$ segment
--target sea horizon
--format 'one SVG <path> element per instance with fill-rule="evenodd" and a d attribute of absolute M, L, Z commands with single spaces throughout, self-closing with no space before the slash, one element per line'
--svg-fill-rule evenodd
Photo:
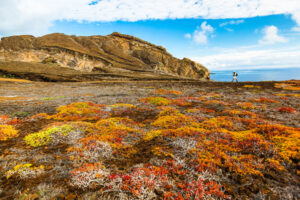
<path fill-rule="evenodd" d="M 233 76 L 231 75 L 234 71 L 238 73 L 238 77 L 237 77 L 239 82 L 246 82 L 251 81 L 255 82 L 262 81 L 275 81 L 296 80 L 300 80 L 300 67 L 298 68 L 282 68 L 260 69 L 243 69 L 221 70 L 210 70 L 211 74 L 210 78 L 215 81 L 223 81 L 228 82 L 232 81 Z"/>

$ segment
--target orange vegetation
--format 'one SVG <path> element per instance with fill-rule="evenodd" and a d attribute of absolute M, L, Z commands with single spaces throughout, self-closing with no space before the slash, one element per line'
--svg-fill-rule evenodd
<path fill-rule="evenodd" d="M 56 136 L 67 143 L 64 157 L 68 162 L 70 178 L 65 177 L 68 187 L 82 191 L 101 191 L 101 195 L 107 192 L 122 195 L 126 199 L 228 199 L 233 198 L 242 199 L 234 190 L 240 189 L 241 184 L 250 185 L 246 191 L 252 191 L 254 183 L 259 185 L 257 193 L 272 189 L 265 182 L 271 175 L 278 176 L 284 174 L 290 174 L 297 176 L 296 166 L 300 159 L 300 129 L 270 121 L 259 108 L 256 103 L 278 103 L 277 100 L 263 97 L 247 99 L 246 101 L 235 103 L 222 100 L 222 95 L 214 93 L 199 94 L 202 96 L 185 97 L 177 98 L 182 92 L 159 89 L 153 94 L 166 95 L 165 97 L 156 96 L 141 98 L 137 104 L 122 103 L 110 105 L 102 105 L 89 102 L 80 102 L 58 107 L 56 114 L 50 115 L 43 113 L 33 116 L 27 120 L 31 122 L 37 122 L 41 120 L 53 120 L 57 123 L 43 126 L 42 131 L 25 135 L 26 148 L 39 149 L 56 146 L 53 142 Z M 0 140 L 8 140 L 18 136 L 18 132 L 13 125 L 6 125 L 10 121 L 7 116 L 0 116 L 0 122 L 5 125 L 0 125 Z M 280 107 L 276 113 L 295 113 L 294 109 L 286 107 Z M 33 139 L 35 143 L 40 142 L 44 137 L 48 140 L 42 144 L 30 145 Z"/>

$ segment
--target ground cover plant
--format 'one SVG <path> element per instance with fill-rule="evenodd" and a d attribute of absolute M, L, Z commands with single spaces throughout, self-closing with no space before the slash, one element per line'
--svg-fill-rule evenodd
<path fill-rule="evenodd" d="M 0 115 L 0 146 L 1 150 L 0 161 L 0 199 L 163 199 L 167 200 L 178 199 L 275 199 L 299 199 L 300 132 L 299 123 L 299 99 L 297 95 L 297 82 L 284 82 L 275 84 L 271 93 L 263 92 L 263 85 L 239 85 L 235 88 L 244 92 L 234 93 L 228 90 L 229 95 L 221 89 L 208 89 L 197 87 L 147 87 L 132 101 L 120 98 L 117 102 L 109 99 L 105 102 L 79 101 L 57 106 L 55 112 L 33 114 L 19 119 L 15 116 Z"/>

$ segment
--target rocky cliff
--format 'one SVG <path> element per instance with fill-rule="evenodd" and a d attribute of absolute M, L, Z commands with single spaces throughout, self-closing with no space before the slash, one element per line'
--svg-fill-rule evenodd
<path fill-rule="evenodd" d="M 84 76 L 83 80 L 100 80 L 105 77 L 116 78 L 149 79 L 188 79 L 207 80 L 209 76 L 209 72 L 204 66 L 186 58 L 181 60 L 174 57 L 166 51 L 163 47 L 155 45 L 132 36 L 115 33 L 105 36 L 83 36 L 79 37 L 56 33 L 40 37 L 36 37 L 28 35 L 5 37 L 0 41 L 0 73 L 10 73 L 21 77 L 26 75 L 31 80 L 35 73 L 46 79 L 59 81 L 61 80 L 80 81 Z M 60 74 L 60 79 L 55 79 L 55 74 Z M 30 65 L 30 72 L 27 71 Z M 49 79 L 49 72 L 51 76 Z"/>

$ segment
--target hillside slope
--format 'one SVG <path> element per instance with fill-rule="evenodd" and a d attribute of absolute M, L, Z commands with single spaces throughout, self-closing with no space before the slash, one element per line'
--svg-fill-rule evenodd
<path fill-rule="evenodd" d="M 84 77 L 83 80 L 98 80 L 106 77 L 113 78 L 156 79 L 200 79 L 205 80 L 209 79 L 209 72 L 204 66 L 186 58 L 181 60 L 174 57 L 170 54 L 162 47 L 155 45 L 132 36 L 115 33 L 105 36 L 72 36 L 56 33 L 40 37 L 36 37 L 28 35 L 5 37 L 1 39 L 0 46 L 0 73 L 9 73 L 23 76 L 25 72 L 20 75 L 19 71 L 24 71 L 22 66 L 26 66 L 26 63 L 31 63 L 31 75 L 24 78 L 34 79 L 33 75 L 37 74 L 41 77 L 40 68 L 43 65 L 35 66 L 36 63 L 43 64 L 45 69 L 43 75 L 47 74 L 48 69 L 54 70 L 56 67 L 58 74 L 61 67 L 66 68 L 73 69 L 78 77 Z M 57 80 L 53 76 L 52 80 Z M 18 66 L 16 71 L 16 65 Z M 75 81 L 70 79 L 69 81 Z"/>

